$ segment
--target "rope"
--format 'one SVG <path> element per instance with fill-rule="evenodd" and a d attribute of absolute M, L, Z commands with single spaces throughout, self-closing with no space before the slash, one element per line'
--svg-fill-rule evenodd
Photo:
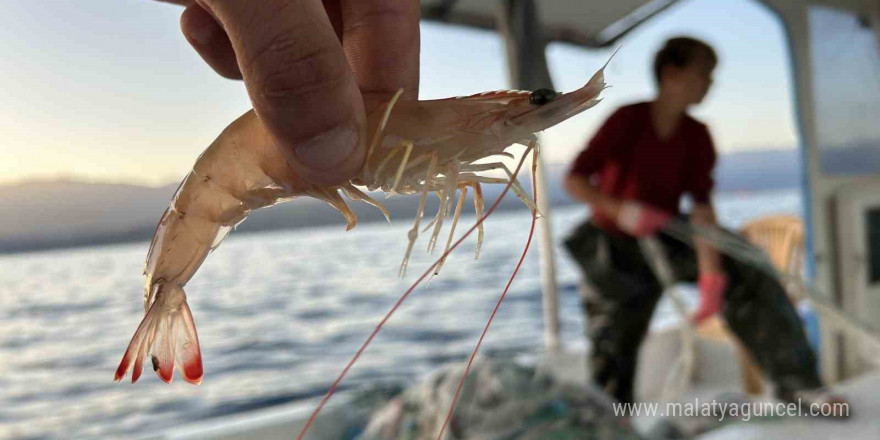
<path fill-rule="evenodd" d="M 761 270 L 778 280 L 787 284 L 798 300 L 805 300 L 819 313 L 838 329 L 848 334 L 859 337 L 880 350 L 880 334 L 867 323 L 834 305 L 815 287 L 798 275 L 780 272 L 772 263 L 764 252 L 748 243 L 726 233 L 721 228 L 695 225 L 679 219 L 672 219 L 663 230 L 665 234 L 690 246 L 693 238 L 698 237 L 711 244 L 722 253 Z M 661 396 L 664 401 L 671 401 L 679 397 L 687 388 L 694 374 L 696 355 L 696 332 L 690 320 L 684 303 L 673 287 L 677 283 L 663 246 L 656 237 L 644 237 L 639 239 L 639 245 L 648 262 L 664 289 L 664 294 L 670 298 L 678 315 L 682 318 L 684 324 L 680 326 L 682 350 L 665 379 Z"/>
<path fill-rule="evenodd" d="M 827 300 L 817 288 L 811 285 L 800 276 L 779 272 L 762 251 L 745 242 L 734 238 L 723 232 L 720 228 L 699 226 L 677 219 L 673 219 L 662 232 L 685 243 L 689 243 L 691 238 L 697 236 L 710 243 L 722 252 L 745 263 L 750 264 L 779 280 L 790 284 L 797 299 L 807 300 L 823 317 L 827 318 L 839 329 L 849 334 L 862 338 L 880 350 L 880 334 L 863 320 L 841 309 Z"/>
<path fill-rule="evenodd" d="M 668 258 L 662 245 L 655 236 L 639 238 L 639 243 L 641 250 L 663 288 L 664 292 L 671 300 L 678 314 L 682 319 L 684 324 L 679 327 L 682 344 L 682 349 L 666 378 L 661 393 L 661 400 L 666 401 L 672 401 L 677 399 L 688 387 L 694 375 L 696 360 L 696 332 L 688 316 L 687 309 L 683 301 L 674 287 L 677 282 Z"/>

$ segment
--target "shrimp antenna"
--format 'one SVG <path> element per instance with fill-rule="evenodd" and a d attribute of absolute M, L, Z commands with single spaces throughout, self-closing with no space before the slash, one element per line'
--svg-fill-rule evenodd
<path fill-rule="evenodd" d="M 604 70 L 615 56 L 622 47 L 622 45 L 619 45 L 612 53 L 608 60 L 606 62 L 602 67 L 600 70 Z"/>
<path fill-rule="evenodd" d="M 532 146 L 524 153 L 513 173 L 513 177 L 508 181 L 500 194 L 482 217 L 471 227 L 422 274 L 397 301 L 377 325 L 367 339 L 358 350 L 328 390 L 308 419 L 296 439 L 302 440 L 319 413 L 336 390 L 338 386 L 351 368 L 388 320 L 423 280 L 433 273 L 434 269 L 493 213 L 510 189 L 517 175 L 524 163 Z"/>
<path fill-rule="evenodd" d="M 441 440 L 446 427 L 451 419 L 458 398 L 468 373 L 486 335 L 490 326 L 493 321 L 527 254 L 534 234 L 537 218 L 537 210 L 532 210 L 532 219 L 529 234 L 523 252 L 493 310 L 466 365 L 465 369 L 461 376 L 446 417 L 438 435 L 436 440 Z M 537 166 L 539 149 L 534 147 L 534 142 L 528 147 L 533 150 L 532 175 L 533 201 L 537 207 L 536 168 Z M 528 151 L 524 153 L 524 157 L 527 155 Z M 516 173 L 513 174 L 515 179 Z"/>
<path fill-rule="evenodd" d="M 612 60 L 618 51 L 621 49 L 622 45 L 616 48 L 609 58 L 605 63 L 599 70 L 595 72 L 588 82 L 588 84 L 600 78 L 604 86 L 604 71 Z M 602 89 L 607 88 L 606 86 Z"/>

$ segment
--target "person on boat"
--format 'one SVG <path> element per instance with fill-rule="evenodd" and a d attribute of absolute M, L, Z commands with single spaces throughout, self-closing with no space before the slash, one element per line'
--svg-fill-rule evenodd
<path fill-rule="evenodd" d="M 583 301 L 588 335 L 592 340 L 588 363 L 593 381 L 621 402 L 634 402 L 633 388 L 638 352 L 656 305 L 662 293 L 662 287 L 642 253 L 638 238 L 657 233 L 672 218 L 680 215 L 679 205 L 683 195 L 688 194 L 693 202 L 689 217 L 693 225 L 717 226 L 711 199 L 716 152 L 707 126 L 687 114 L 689 108 L 703 101 L 711 85 L 718 57 L 709 45 L 691 37 L 670 38 L 655 56 L 654 71 L 658 91 L 654 100 L 623 106 L 613 113 L 576 159 L 565 179 L 565 188 L 572 197 L 591 206 L 592 217 L 575 231 L 565 244 L 585 274 L 587 285 Z M 659 238 L 678 281 L 696 281 L 699 288 L 699 304 L 693 319 L 696 324 L 721 311 L 728 325 L 777 388 L 777 395 L 786 401 L 826 399 L 829 395 L 815 392 L 822 386 L 814 358 L 799 317 L 780 282 L 759 269 L 720 254 L 708 244 L 697 240 L 692 246 L 659 233 Z M 739 240 L 744 240 L 731 232 L 724 231 Z"/>

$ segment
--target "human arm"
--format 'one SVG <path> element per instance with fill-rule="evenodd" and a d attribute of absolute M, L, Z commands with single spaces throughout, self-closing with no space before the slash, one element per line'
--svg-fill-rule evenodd
<path fill-rule="evenodd" d="M 593 211 L 614 222 L 620 230 L 635 236 L 652 235 L 669 220 L 669 214 L 633 200 L 623 200 L 614 196 L 614 191 L 608 189 L 618 186 L 622 171 L 632 150 L 632 133 L 639 120 L 638 109 L 632 105 L 617 110 L 603 125 L 576 159 L 564 181 L 564 188 L 576 200 L 590 205 Z"/>
<path fill-rule="evenodd" d="M 594 210 L 600 212 L 608 218 L 613 220 L 620 229 L 625 232 L 637 237 L 651 235 L 664 226 L 670 218 L 669 214 L 632 200 L 622 200 L 606 194 L 594 186 L 589 178 L 575 173 L 569 173 L 564 182 L 564 189 L 576 200 L 588 204 Z"/>
<path fill-rule="evenodd" d="M 699 300 L 697 309 L 692 318 L 695 324 L 699 324 L 706 319 L 719 312 L 723 304 L 723 296 L 728 284 L 728 278 L 722 267 L 720 254 L 712 245 L 701 238 L 695 238 L 694 244 L 696 252 L 699 273 L 697 283 L 699 294 Z M 691 214 L 691 222 L 698 227 L 713 227 L 717 226 L 714 210 L 710 203 L 695 205 Z"/>
<path fill-rule="evenodd" d="M 710 243 L 700 237 L 695 237 L 693 241 L 697 257 L 698 272 L 699 272 L 697 283 L 700 295 L 697 309 L 692 319 L 697 324 L 719 312 L 723 303 L 723 296 L 728 284 L 728 277 L 724 270 L 721 257 L 717 249 Z M 694 206 L 691 212 L 690 221 L 696 228 L 713 228 L 718 227 L 716 214 L 711 201 L 711 194 L 714 184 L 712 177 L 712 172 L 715 166 L 716 156 L 708 131 L 706 130 L 701 147 L 695 155 L 695 162 L 692 166 L 692 174 L 689 183 L 689 190 L 694 200 Z"/>
<path fill-rule="evenodd" d="M 573 162 L 563 183 L 564 188 L 574 200 L 588 204 L 593 210 L 601 212 L 610 218 L 616 218 L 619 206 L 618 200 L 603 193 L 594 185 L 593 181 L 603 168 L 618 157 L 625 141 L 624 133 L 629 124 L 629 115 L 625 109 L 617 109 L 604 123 L 579 154 Z"/>
<path fill-rule="evenodd" d="M 610 218 L 614 219 L 618 216 L 622 202 L 618 199 L 603 193 L 591 182 L 589 178 L 583 175 L 574 173 L 569 173 L 564 180 L 564 188 L 569 195 L 577 201 L 589 205 L 593 210 L 601 212 Z"/>
<path fill-rule="evenodd" d="M 697 257 L 699 273 L 719 272 L 723 272 L 720 255 L 715 247 L 701 238 L 696 238 L 694 241 Z M 711 203 L 695 204 L 691 214 L 691 221 L 693 225 L 699 228 L 718 227 L 715 211 Z"/>

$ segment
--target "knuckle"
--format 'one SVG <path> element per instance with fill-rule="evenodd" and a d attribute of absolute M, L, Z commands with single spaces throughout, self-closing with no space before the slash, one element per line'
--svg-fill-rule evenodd
<path fill-rule="evenodd" d="M 352 13 L 346 14 L 343 19 L 344 24 L 347 31 L 357 30 L 363 28 L 374 28 L 377 24 L 394 23 L 398 24 L 404 22 L 411 15 L 405 6 L 393 3 L 389 3 L 380 6 L 369 4 L 363 9 L 358 11 L 356 14 Z"/>
<path fill-rule="evenodd" d="M 264 48 L 256 53 L 249 64 L 259 84 L 257 93 L 268 100 L 285 99 L 312 92 L 337 87 L 345 80 L 347 65 L 334 48 L 328 45 L 317 45 L 306 48 L 295 34 L 283 33 L 272 38 Z"/>

